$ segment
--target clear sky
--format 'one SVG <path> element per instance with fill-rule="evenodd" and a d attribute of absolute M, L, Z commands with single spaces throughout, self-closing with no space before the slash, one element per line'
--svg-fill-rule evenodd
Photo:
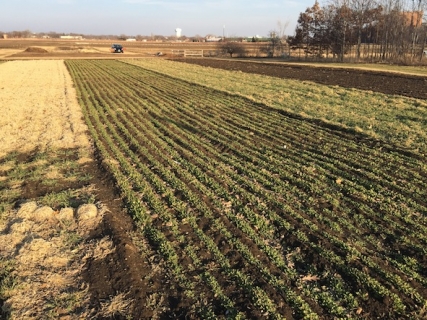
<path fill-rule="evenodd" d="M 46 32 L 95 34 L 99 35 L 106 34 L 118 35 L 125 34 L 129 36 L 144 35 L 162 35 L 167 36 L 174 35 L 176 27 L 182 29 L 182 35 L 188 36 L 213 34 L 220 37 L 223 33 L 227 36 L 267 36 L 270 30 L 278 30 L 278 20 L 284 25 L 288 23 L 285 34 L 293 35 L 299 14 L 314 4 L 315 0 L 278 0 L 274 1 L 230 0 L 212 0 L 208 1 L 192 0 L 180 0 L 176 1 L 168 0 L 0 0 L 0 31 L 7 32 L 29 30 L 33 32 Z"/>

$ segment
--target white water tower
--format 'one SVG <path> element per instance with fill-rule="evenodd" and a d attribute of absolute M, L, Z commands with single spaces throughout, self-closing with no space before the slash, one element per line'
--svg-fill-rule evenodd
<path fill-rule="evenodd" d="M 176 37 L 179 38 L 181 37 L 181 32 L 183 31 L 179 28 L 177 28 L 175 29 Z"/>

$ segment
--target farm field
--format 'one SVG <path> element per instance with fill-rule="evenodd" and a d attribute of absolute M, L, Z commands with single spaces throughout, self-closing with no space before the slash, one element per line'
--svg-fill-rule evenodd
<path fill-rule="evenodd" d="M 354 88 L 389 94 L 393 94 L 425 99 L 427 98 L 426 83 L 427 85 L 427 73 L 425 67 L 390 67 L 386 71 L 384 66 L 372 64 L 368 71 L 366 66 L 363 68 L 356 64 L 350 67 L 350 64 L 331 64 L 335 67 L 331 68 L 328 64 L 319 64 L 277 63 L 272 62 L 258 63 L 247 63 L 243 61 L 234 60 L 202 59 L 187 58 L 180 61 L 200 65 L 206 67 L 219 68 L 229 70 L 242 71 L 247 73 L 258 74 L 288 79 L 293 79 L 309 81 L 327 85 L 336 85 L 348 88 Z"/>
<path fill-rule="evenodd" d="M 184 42 L 158 42 L 154 41 L 142 42 L 129 42 L 115 39 L 95 40 L 88 39 L 76 40 L 48 39 L 0 39 L 0 59 L 10 60 L 37 59 L 80 59 L 117 59 L 117 54 L 110 53 L 110 48 L 113 43 L 119 43 L 123 45 L 125 49 L 124 57 L 153 57 L 156 53 L 160 52 L 169 57 L 173 56 L 173 51 L 180 50 L 205 50 L 206 53 L 217 51 L 217 43 L 207 42 L 202 43 Z M 252 43 L 248 43 L 246 47 L 253 47 Z"/>
<path fill-rule="evenodd" d="M 55 229 L 57 234 L 65 234 L 76 257 L 85 256 L 81 280 L 88 284 L 88 289 L 49 303 L 48 311 L 51 319 L 62 315 L 74 318 L 85 316 L 125 319 L 187 318 L 330 319 L 336 318 L 381 319 L 422 318 L 427 315 L 426 254 L 427 231 L 425 189 L 427 178 L 425 134 L 426 100 L 338 87 L 210 68 L 159 59 L 121 60 L 65 60 L 74 85 L 72 89 L 61 61 L 51 61 L 44 67 L 33 61 L 13 62 L 15 70 L 22 62 L 30 74 L 42 76 L 38 81 L 28 76 L 27 81 L 39 84 L 20 86 L 38 91 L 42 85 L 57 89 L 57 99 L 51 99 L 53 90 L 47 91 L 44 105 L 54 105 L 56 100 L 66 107 L 75 90 L 94 147 L 92 157 L 85 151 L 57 150 L 63 141 L 74 141 L 70 136 L 54 134 L 51 142 L 35 146 L 37 139 L 28 139 L 28 149 L 23 148 L 26 135 L 32 137 L 31 130 L 43 137 L 52 137 L 30 127 L 31 121 L 42 123 L 47 132 L 76 127 L 77 119 L 59 114 L 45 115 L 66 122 L 51 127 L 43 121 L 43 110 L 33 103 L 32 117 L 18 112 L 2 121 L 10 130 L 22 133 L 21 144 L 10 143 L 0 159 L 1 219 L 6 219 L 23 200 L 35 200 L 59 211 L 62 207 L 93 203 L 107 205 L 102 224 L 95 227 L 88 235 L 75 229 Z M 37 98 L 31 94 L 21 94 L 15 106 L 10 104 L 9 111 L 32 105 L 24 97 Z M 15 91 L 7 94 L 3 87 L 0 97 L 11 102 Z M 2 287 L 12 278 L 4 271 L 0 276 Z M 65 80 L 47 84 L 55 73 Z M 0 231 L 0 240 L 8 240 L 7 228 Z M 0 259 L 1 265 L 14 269 L 8 261 Z M 34 187 L 20 189 L 21 184 Z M 5 141 L 13 141 L 11 133 Z"/>
<path fill-rule="evenodd" d="M 425 140 L 399 136 L 397 128 L 387 136 L 383 126 L 375 139 L 351 123 L 339 126 L 334 119 L 316 120 L 315 113 L 305 116 L 291 109 L 272 105 L 274 99 L 254 91 L 249 100 L 247 92 L 231 92 L 210 83 L 211 75 L 206 71 L 206 82 L 189 80 L 186 73 L 188 64 L 161 61 L 171 69 L 162 69 L 157 62 L 134 61 L 138 66 L 116 61 L 67 60 L 66 64 L 75 83 L 78 98 L 104 169 L 112 174 L 128 211 L 133 217 L 137 226 L 134 243 L 146 241 L 161 255 L 166 275 L 170 310 L 176 317 L 211 318 L 382 318 L 397 319 L 407 317 L 422 318 L 426 311 L 426 250 L 427 234 L 425 190 L 427 171 L 425 163 Z M 399 101 L 403 109 L 415 108 L 425 112 L 425 102 L 421 100 L 319 86 L 296 87 L 296 90 L 306 90 L 299 103 L 290 92 L 280 92 L 291 104 L 316 103 L 323 107 L 322 97 L 338 96 L 344 109 L 347 103 L 369 105 L 369 96 L 376 100 Z M 141 289 L 152 298 L 159 283 Z M 157 311 L 155 302 L 142 312 Z M 239 73 L 239 83 L 247 83 L 247 76 Z M 215 73 L 219 80 L 227 83 L 228 78 Z M 310 89 L 322 93 L 319 98 Z M 254 75 L 251 82 L 259 84 Z"/>
<path fill-rule="evenodd" d="M 321 69 L 308 67 L 283 65 L 267 65 L 258 63 L 225 61 L 208 59 L 186 59 L 182 61 L 195 64 L 190 65 L 171 61 L 162 61 L 142 59 L 130 59 L 123 61 L 184 80 L 213 88 L 235 95 L 242 95 L 253 101 L 260 102 L 273 108 L 294 114 L 315 122 L 321 120 L 322 124 L 338 125 L 337 129 L 366 134 L 370 138 L 376 138 L 425 155 L 427 150 L 427 101 L 423 99 L 416 99 L 412 97 L 422 97 L 426 95 L 425 83 L 427 78 L 398 75 L 391 73 L 369 73 L 365 71 L 349 70 L 344 71 L 327 68 Z M 366 89 L 366 83 L 375 83 L 375 91 L 358 90 L 353 88 Z M 412 89 L 406 92 L 407 97 L 397 94 L 403 94 L 405 86 Z M 322 82 L 316 85 L 315 81 Z M 344 72 L 345 77 L 341 77 Z"/>

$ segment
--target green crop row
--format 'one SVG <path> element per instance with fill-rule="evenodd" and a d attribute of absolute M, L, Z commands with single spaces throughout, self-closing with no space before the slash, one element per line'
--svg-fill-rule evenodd
<path fill-rule="evenodd" d="M 427 101 L 399 96 L 394 96 L 353 89 L 347 89 L 334 86 L 326 86 L 304 81 L 304 82 L 288 79 L 283 79 L 239 72 L 222 70 L 169 61 L 152 59 L 136 59 L 125 61 L 160 73 L 180 79 L 234 94 L 240 95 L 275 108 L 303 116 L 310 119 L 321 119 L 326 122 L 335 124 L 361 132 L 373 137 L 417 151 L 425 155 L 427 151 Z"/>

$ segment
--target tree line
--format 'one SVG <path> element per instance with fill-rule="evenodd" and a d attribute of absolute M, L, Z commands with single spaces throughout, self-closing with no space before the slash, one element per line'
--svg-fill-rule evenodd
<path fill-rule="evenodd" d="M 305 57 L 334 58 L 340 61 L 375 61 L 410 62 L 421 61 L 426 54 L 427 25 L 424 21 L 424 10 L 427 0 L 334 0 L 326 5 L 320 6 L 317 0 L 312 7 L 307 8 L 305 12 L 300 13 L 294 36 L 288 38 L 288 42 L 291 48 L 302 51 Z"/>

